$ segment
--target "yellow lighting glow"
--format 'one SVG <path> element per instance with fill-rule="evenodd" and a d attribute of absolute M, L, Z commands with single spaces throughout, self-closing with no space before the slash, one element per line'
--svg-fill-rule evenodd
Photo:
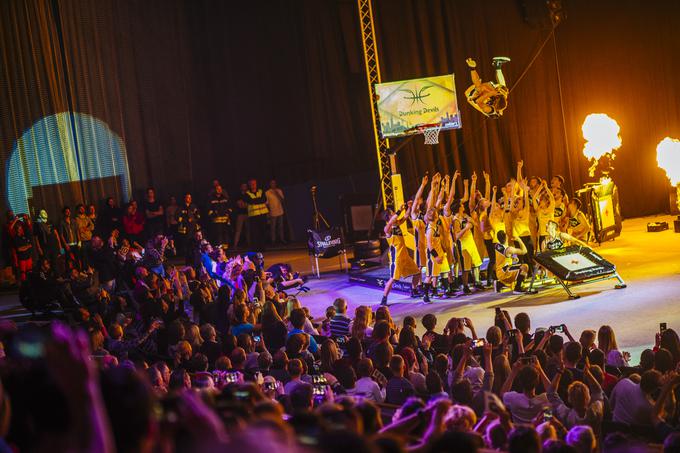
<path fill-rule="evenodd" d="M 658 166 L 666 172 L 666 174 L 672 185 L 676 186 L 680 184 L 680 140 L 669 138 L 671 137 L 665 137 L 657 146 L 657 160 Z"/>
<path fill-rule="evenodd" d="M 620 132 L 620 127 L 614 119 L 605 114 L 599 113 L 594 113 L 587 116 L 582 126 L 583 137 L 586 141 L 583 151 L 586 158 L 597 161 L 607 153 L 611 153 L 620 147 L 622 143 Z"/>

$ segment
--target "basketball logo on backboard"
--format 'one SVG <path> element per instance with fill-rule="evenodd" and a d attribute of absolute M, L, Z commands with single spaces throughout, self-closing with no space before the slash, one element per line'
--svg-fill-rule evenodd
<path fill-rule="evenodd" d="M 411 100 L 411 106 L 417 102 L 427 105 L 423 99 L 431 95 L 424 92 L 433 86 L 431 84 L 426 86 L 419 89 L 417 87 L 413 90 L 407 89 L 401 89 L 400 91 L 411 94 L 408 96 L 404 96 L 402 99 Z"/>

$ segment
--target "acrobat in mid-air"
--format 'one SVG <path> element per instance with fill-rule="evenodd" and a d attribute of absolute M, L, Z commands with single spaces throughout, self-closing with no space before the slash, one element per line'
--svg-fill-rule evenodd
<path fill-rule="evenodd" d="M 496 81 L 482 82 L 476 70 L 477 65 L 474 59 L 470 58 L 465 60 L 471 72 L 472 85 L 466 90 L 465 94 L 468 102 L 477 110 L 488 117 L 495 118 L 500 118 L 507 106 L 507 99 L 509 91 L 504 78 L 501 67 L 505 63 L 511 60 L 506 57 L 493 57 L 492 64 L 495 69 Z"/>

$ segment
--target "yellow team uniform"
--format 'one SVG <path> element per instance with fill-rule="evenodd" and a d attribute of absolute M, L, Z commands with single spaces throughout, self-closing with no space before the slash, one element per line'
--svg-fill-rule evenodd
<path fill-rule="evenodd" d="M 392 229 L 391 235 L 386 238 L 389 246 L 390 270 L 390 278 L 397 279 L 414 275 L 420 272 L 418 267 L 410 256 L 407 249 L 401 228 L 397 226 Z"/>
<path fill-rule="evenodd" d="M 431 235 L 431 247 L 428 247 L 427 254 L 427 277 L 435 277 L 449 272 L 450 268 L 445 251 L 443 249 L 442 244 L 441 231 L 442 225 L 439 219 L 434 223 L 428 223 L 427 228 L 427 233 Z M 434 253 L 436 253 L 436 257 L 442 257 L 442 262 L 437 264 Z"/>
<path fill-rule="evenodd" d="M 584 214 L 579 210 L 575 217 L 569 217 L 568 222 L 568 233 L 577 239 L 584 241 L 587 241 L 590 230 L 588 228 L 584 228 L 584 225 L 587 225 L 587 220 Z"/>
<path fill-rule="evenodd" d="M 441 230 L 440 232 L 442 240 L 441 243 L 443 248 L 446 255 L 447 260 L 450 266 L 455 263 L 455 259 L 453 251 L 452 221 L 452 217 L 450 216 L 440 215 L 439 219 L 441 223 Z"/>
<path fill-rule="evenodd" d="M 566 209 L 564 202 L 559 203 L 555 205 L 554 212 L 554 221 L 557 222 L 559 228 L 562 229 L 563 226 Z"/>
<path fill-rule="evenodd" d="M 459 256 L 460 263 L 463 263 L 463 271 L 469 271 L 473 267 L 479 267 L 482 263 L 472 231 L 473 230 L 468 230 L 461 238 L 457 240 L 457 252 Z M 457 234 L 471 221 L 470 217 L 466 215 L 460 216 L 456 215 L 453 219 L 455 235 Z"/>
<path fill-rule="evenodd" d="M 537 221 L 537 215 L 534 206 L 533 202 L 534 196 L 530 190 L 529 195 L 529 201 L 530 209 L 529 222 L 529 226 L 531 234 L 532 239 L 535 244 L 538 240 L 537 228 L 538 230 Z"/>
<path fill-rule="evenodd" d="M 482 259 L 485 255 L 485 238 L 488 236 L 482 231 L 479 212 L 478 213 L 476 210 L 471 213 L 471 217 L 477 221 L 473 223 L 480 225 L 480 228 L 473 228 L 472 232 L 473 234 L 474 240 L 481 257 Z"/>
<path fill-rule="evenodd" d="M 514 283 L 518 273 L 522 265 L 514 263 L 512 255 L 508 256 L 507 247 L 499 243 L 494 244 L 496 256 L 496 279 L 505 285 L 510 285 Z"/>
<path fill-rule="evenodd" d="M 491 225 L 493 238 L 494 243 L 498 241 L 497 236 L 499 231 L 503 231 L 506 232 L 506 226 L 503 217 L 499 217 L 489 216 L 489 221 Z"/>
<path fill-rule="evenodd" d="M 554 220 L 554 215 L 553 210 L 548 208 L 544 209 L 539 208 L 537 213 L 538 227 L 538 232 L 539 236 L 547 236 L 547 225 L 549 221 Z"/>
<path fill-rule="evenodd" d="M 505 230 L 509 237 L 511 237 L 512 229 L 512 221 L 513 217 L 512 213 L 509 208 L 506 208 L 503 212 L 504 232 Z"/>
<path fill-rule="evenodd" d="M 486 241 L 491 240 L 495 242 L 495 232 L 492 225 L 490 221 L 490 217 L 485 209 L 483 210 L 480 215 L 479 219 L 480 225 L 484 225 L 484 228 L 482 228 L 483 239 Z"/>
<path fill-rule="evenodd" d="M 531 235 L 530 227 L 529 225 L 530 217 L 528 214 L 528 212 L 520 211 L 513 218 L 513 238 L 517 240 L 522 237 Z"/>
<path fill-rule="evenodd" d="M 426 225 L 421 214 L 420 213 L 414 221 L 412 218 L 412 222 L 414 229 L 415 248 L 414 255 L 416 265 L 421 269 L 426 265 L 427 250 L 426 229 Z"/>

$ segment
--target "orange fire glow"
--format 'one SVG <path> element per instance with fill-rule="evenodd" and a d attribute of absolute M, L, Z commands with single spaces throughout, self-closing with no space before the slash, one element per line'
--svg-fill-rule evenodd
<path fill-rule="evenodd" d="M 657 160 L 658 166 L 666 172 L 666 174 L 672 185 L 676 186 L 680 185 L 680 140 L 669 138 L 671 137 L 665 137 L 657 146 Z"/>
<path fill-rule="evenodd" d="M 620 132 L 620 127 L 614 119 L 605 114 L 599 113 L 594 113 L 587 116 L 582 126 L 583 137 L 586 141 L 583 150 L 584 155 L 589 159 L 597 161 L 606 154 L 611 153 L 620 147 L 622 143 Z"/>

